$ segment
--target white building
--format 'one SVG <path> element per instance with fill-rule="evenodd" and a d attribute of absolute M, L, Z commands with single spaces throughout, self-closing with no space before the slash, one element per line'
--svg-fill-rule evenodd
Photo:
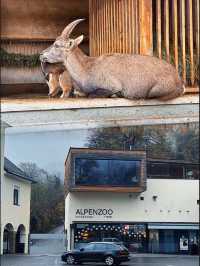
<path fill-rule="evenodd" d="M 30 215 L 31 184 L 34 182 L 31 178 L 26 176 L 23 171 L 10 161 L 3 156 L 4 152 L 4 148 L 2 144 L 1 151 L 1 243 L 0 248 L 1 246 L 0 254 L 9 253 L 23 253 L 27 254 L 29 251 L 29 237 Z M 2 128 L 1 142 L 3 145 L 4 141 L 4 131 Z"/>
<path fill-rule="evenodd" d="M 1 243 L 1 254 L 6 253 L 28 253 L 29 249 L 29 237 L 30 215 L 30 207 L 31 187 L 31 183 L 34 181 L 30 178 L 25 176 L 25 175 L 19 168 L 6 158 L 4 160 L 4 174 L 1 180 L 1 228 L 2 232 Z"/>
<path fill-rule="evenodd" d="M 81 246 L 88 242 L 95 241 L 101 241 L 105 238 L 116 238 L 120 241 L 123 241 L 131 251 L 136 252 L 169 253 L 177 253 L 196 254 L 199 240 L 199 164 L 191 161 L 154 159 L 147 158 L 145 166 L 133 166 L 137 161 L 141 161 L 141 156 L 134 155 L 134 151 L 124 151 L 84 149 L 77 149 L 71 148 L 68 154 L 65 165 L 65 185 L 66 191 L 65 208 L 65 226 L 67 237 L 68 249 Z M 129 177 L 136 179 L 136 183 L 126 183 Z M 145 173 L 146 179 L 146 184 L 140 182 Z M 118 185 L 114 180 L 121 180 Z M 186 123 L 182 129 L 188 128 Z M 122 176 L 126 178 L 122 180 Z"/>

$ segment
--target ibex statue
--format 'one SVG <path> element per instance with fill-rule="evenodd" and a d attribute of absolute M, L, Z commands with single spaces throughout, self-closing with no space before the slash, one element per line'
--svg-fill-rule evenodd
<path fill-rule="evenodd" d="M 43 62 L 56 63 L 64 63 L 71 77 L 76 83 L 81 91 L 87 94 L 93 94 L 111 96 L 115 94 L 119 95 L 125 98 L 132 99 L 158 98 L 165 100 L 177 97 L 183 94 L 184 90 L 184 86 L 175 68 L 170 64 L 165 61 L 152 56 L 128 54 L 121 54 L 117 53 L 104 55 L 97 57 L 90 57 L 83 53 L 78 47 L 83 40 L 83 35 L 82 35 L 75 39 L 69 38 L 71 33 L 77 24 L 84 20 L 82 19 L 78 19 L 71 23 L 64 29 L 62 33 L 51 46 L 42 52 L 39 59 Z"/>
<path fill-rule="evenodd" d="M 80 92 L 76 84 L 72 80 L 66 68 L 61 64 L 57 64 L 41 63 L 41 65 L 42 71 L 45 77 L 45 80 L 49 88 L 49 92 L 48 96 L 53 97 L 57 95 L 60 90 L 62 90 L 61 98 L 66 98 L 70 96 L 73 92 L 73 96 L 85 97 L 85 94 Z"/>

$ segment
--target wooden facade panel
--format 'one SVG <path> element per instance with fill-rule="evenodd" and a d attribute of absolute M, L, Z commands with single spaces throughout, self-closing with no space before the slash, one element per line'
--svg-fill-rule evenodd
<path fill-rule="evenodd" d="M 186 86 L 198 88 L 199 78 L 198 72 L 199 70 L 199 1 L 193 0 L 183 0 L 185 1 L 175 0 L 172 1 L 168 0 L 152 0 L 152 12 L 153 32 L 152 30 L 153 38 L 153 45 L 154 55 L 155 55 L 168 61 L 174 65 L 178 71 L 184 82 Z M 199 92 L 199 88 L 194 90 Z M 189 89 L 189 91 L 195 91 L 193 90 Z"/>
<path fill-rule="evenodd" d="M 170 34 L 169 36 L 169 0 L 165 0 L 164 3 L 164 37 L 165 43 L 166 55 L 166 59 L 169 63 L 170 59 L 170 53 L 169 38 Z"/>
<path fill-rule="evenodd" d="M 181 1 L 180 4 L 180 13 L 181 11 L 180 18 L 181 22 L 180 23 L 180 32 L 181 30 L 180 38 L 182 54 L 182 77 L 184 82 L 186 83 L 186 31 L 185 14 L 185 1 Z"/>
<path fill-rule="evenodd" d="M 172 1 L 172 24 L 173 40 L 173 51 L 174 63 L 177 70 L 178 71 L 179 60 L 178 55 L 178 8 L 177 4 L 178 6 L 177 0 L 173 0 L 175 1 Z"/>
<path fill-rule="evenodd" d="M 143 1 L 133 0 L 118 0 L 114 1 L 106 0 L 89 0 L 90 20 L 90 24 L 89 28 L 90 36 L 90 54 L 93 56 L 101 55 L 107 53 L 117 52 L 122 53 L 135 53 L 150 54 L 152 50 L 152 38 L 151 25 L 152 21 L 151 14 L 151 1 L 141 0 Z"/>
<path fill-rule="evenodd" d="M 189 55 L 190 61 L 189 59 L 190 67 L 190 79 L 191 85 L 194 85 L 194 49 L 193 44 L 194 46 L 193 29 L 193 2 L 195 1 L 191 0 L 188 0 L 187 3 L 187 20 L 188 38 L 187 40 L 188 42 Z"/>
<path fill-rule="evenodd" d="M 162 54 L 161 39 L 161 0 L 157 0 L 156 3 L 156 25 L 157 37 L 156 42 L 157 40 L 156 44 L 157 54 L 159 58 L 162 58 Z"/>

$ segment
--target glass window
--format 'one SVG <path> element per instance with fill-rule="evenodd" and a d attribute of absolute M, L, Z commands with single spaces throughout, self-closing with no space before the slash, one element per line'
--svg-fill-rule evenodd
<path fill-rule="evenodd" d="M 199 169 L 198 165 L 187 165 L 185 168 L 185 178 L 188 179 L 199 179 Z"/>
<path fill-rule="evenodd" d="M 75 224 L 74 237 L 75 248 L 86 247 L 88 243 L 96 245 L 103 245 L 100 248 L 104 249 L 106 244 L 106 249 L 114 249 L 112 250 L 120 249 L 123 245 L 129 249 L 134 252 L 138 251 L 141 252 L 147 252 L 146 232 L 147 226 L 143 224 L 122 224 L 124 223 L 112 224 L 108 223 L 100 224 L 90 223 L 92 224 L 85 224 L 85 228 L 80 229 L 79 230 Z M 118 240 L 118 244 L 114 243 L 105 243 L 107 239 Z M 95 245 L 95 249 L 97 248 Z"/>
<path fill-rule="evenodd" d="M 170 177 L 180 178 L 184 178 L 184 169 L 183 165 L 174 164 L 170 164 L 169 171 L 169 172 Z"/>
<path fill-rule="evenodd" d="M 85 245 L 84 249 L 88 251 L 93 250 L 94 250 L 95 245 L 93 244 L 89 244 Z"/>
<path fill-rule="evenodd" d="M 184 165 L 172 163 L 170 162 L 164 163 L 166 162 L 160 163 L 152 162 L 148 162 L 148 164 L 147 173 L 149 177 L 156 177 L 177 178 L 184 178 Z"/>
<path fill-rule="evenodd" d="M 97 159 L 79 158 L 75 158 L 75 181 L 76 185 L 84 185 L 117 186 L 132 186 L 137 185 L 139 180 L 140 174 L 140 168 L 141 162 L 138 160 L 129 160 L 107 159 Z"/>
<path fill-rule="evenodd" d="M 107 248 L 108 245 L 101 243 L 103 244 L 99 243 L 94 245 L 94 250 L 104 251 L 108 249 Z"/>
<path fill-rule="evenodd" d="M 150 170 L 149 174 L 153 176 L 169 176 L 169 164 L 165 163 L 150 163 L 149 172 Z"/>
<path fill-rule="evenodd" d="M 107 249 L 110 250 L 118 250 L 123 246 L 121 245 L 107 244 Z"/>
<path fill-rule="evenodd" d="M 18 187 L 14 187 L 13 196 L 13 204 L 15 205 L 19 205 L 19 188 Z"/>

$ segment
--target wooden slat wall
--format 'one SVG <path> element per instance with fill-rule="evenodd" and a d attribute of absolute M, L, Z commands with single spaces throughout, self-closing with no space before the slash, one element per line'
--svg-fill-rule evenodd
<path fill-rule="evenodd" d="M 179 72 L 182 78 L 186 85 L 190 87 L 188 90 L 190 92 L 195 92 L 199 91 L 198 85 L 199 51 L 199 0 L 153 0 L 152 3 L 153 11 L 152 9 L 153 29 L 153 45 L 154 55 L 158 56 L 159 58 L 163 58 L 170 62 L 174 64 L 176 68 Z"/>
<path fill-rule="evenodd" d="M 144 0 L 113 0 L 115 1 L 107 0 L 90 0 L 89 2 L 90 24 L 89 28 L 90 36 L 90 55 L 97 56 L 102 54 L 115 52 L 126 53 L 138 53 L 147 54 L 152 52 L 152 34 L 151 25 L 152 21 L 151 14 L 151 0 L 148 1 Z"/>

